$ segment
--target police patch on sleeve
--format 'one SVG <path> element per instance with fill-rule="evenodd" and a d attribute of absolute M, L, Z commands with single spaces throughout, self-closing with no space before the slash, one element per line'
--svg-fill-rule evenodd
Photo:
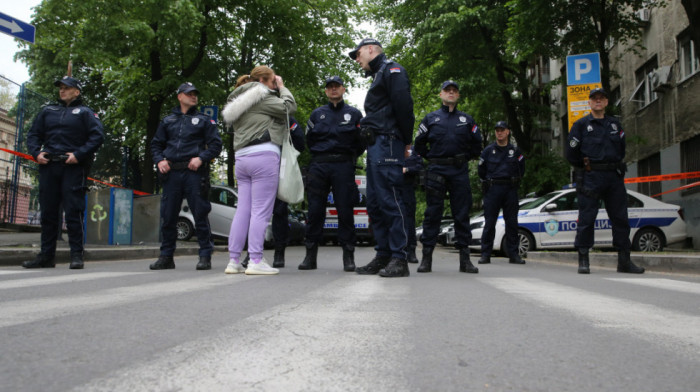
<path fill-rule="evenodd" d="M 211 124 L 216 124 L 215 120 L 214 119 L 210 119 Z"/>
<path fill-rule="evenodd" d="M 575 137 L 574 137 L 570 140 L 569 144 L 571 148 L 575 148 L 579 143 L 580 141 Z"/>
<path fill-rule="evenodd" d="M 427 132 L 427 128 L 422 122 L 419 126 L 419 134 L 423 134 L 423 133 Z"/>
<path fill-rule="evenodd" d="M 392 67 L 394 68 L 390 68 L 390 73 L 400 73 L 401 71 L 401 69 L 397 67 Z"/>
<path fill-rule="evenodd" d="M 479 160 L 479 161 L 478 165 L 482 165 L 484 161 L 484 159 L 480 157 Z"/>
<path fill-rule="evenodd" d="M 477 125 L 474 125 L 472 128 L 471 132 L 474 133 L 475 133 L 479 130 Z"/>

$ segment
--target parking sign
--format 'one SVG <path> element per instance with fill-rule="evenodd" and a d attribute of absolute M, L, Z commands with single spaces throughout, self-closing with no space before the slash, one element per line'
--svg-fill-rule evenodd
<path fill-rule="evenodd" d="M 601 83 L 600 64 L 600 58 L 599 53 L 591 53 L 567 56 L 567 85 L 571 86 L 574 85 Z"/>

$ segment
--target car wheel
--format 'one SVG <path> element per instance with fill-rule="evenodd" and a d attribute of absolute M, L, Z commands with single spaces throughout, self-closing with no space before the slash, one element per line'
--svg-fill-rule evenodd
<path fill-rule="evenodd" d="M 177 239 L 183 241 L 187 241 L 193 236 L 194 232 L 194 228 L 191 222 L 185 218 L 179 218 L 176 225 L 177 233 Z"/>
<path fill-rule="evenodd" d="M 664 242 L 663 235 L 657 230 L 653 228 L 644 228 L 636 233 L 633 242 L 632 246 L 635 251 L 654 252 L 660 252 L 663 248 Z"/>
<path fill-rule="evenodd" d="M 526 255 L 526 253 L 535 249 L 535 242 L 533 236 L 527 231 L 523 229 L 518 229 L 518 251 L 520 256 Z M 500 252 L 505 256 L 508 257 L 507 251 L 506 238 L 505 234 L 502 239 Z"/>

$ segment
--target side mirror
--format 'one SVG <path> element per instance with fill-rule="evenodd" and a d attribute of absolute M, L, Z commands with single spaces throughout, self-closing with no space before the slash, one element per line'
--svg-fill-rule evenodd
<path fill-rule="evenodd" d="M 557 205 L 554 203 L 550 203 L 545 206 L 544 211 L 551 212 L 551 211 L 555 211 L 557 209 Z"/>

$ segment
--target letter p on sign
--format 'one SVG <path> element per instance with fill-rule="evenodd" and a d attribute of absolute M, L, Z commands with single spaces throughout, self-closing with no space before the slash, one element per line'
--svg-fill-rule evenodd
<path fill-rule="evenodd" d="M 600 62 L 599 53 L 590 53 L 586 54 L 567 56 L 567 84 L 570 85 L 601 83 L 600 68 Z"/>

